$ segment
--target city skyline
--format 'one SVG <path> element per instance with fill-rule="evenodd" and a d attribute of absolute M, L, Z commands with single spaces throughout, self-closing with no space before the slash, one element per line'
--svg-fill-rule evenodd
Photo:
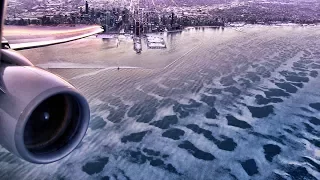
<path fill-rule="evenodd" d="M 69 1 L 71 0 L 31 0 L 27 1 L 17 0 L 15 1 L 9 1 L 6 22 L 7 25 L 63 25 L 90 24 L 101 25 L 106 31 L 119 32 L 123 30 L 128 33 L 133 33 L 137 27 L 137 21 L 143 32 L 157 32 L 166 30 L 179 30 L 189 26 L 225 26 L 231 23 L 262 24 L 288 23 L 305 24 L 316 24 L 320 22 L 320 3 L 313 0 L 288 0 L 270 1 L 260 0 L 256 1 L 240 0 L 220 0 L 214 1 L 200 0 L 196 1 L 184 0 L 154 0 L 150 1 L 144 0 L 119 1 L 83 0 Z"/>

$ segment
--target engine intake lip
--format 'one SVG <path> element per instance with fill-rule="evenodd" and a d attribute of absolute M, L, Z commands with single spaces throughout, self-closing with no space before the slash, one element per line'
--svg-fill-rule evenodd
<path fill-rule="evenodd" d="M 69 154 L 76 148 L 83 138 L 88 128 L 90 115 L 88 103 L 84 97 L 74 89 L 70 87 L 57 87 L 48 90 L 42 93 L 32 100 L 21 114 L 17 123 L 15 134 L 15 142 L 17 151 L 20 156 L 24 159 L 30 162 L 40 164 L 52 163 L 61 159 Z M 57 137 L 52 137 L 47 145 L 40 142 L 37 146 L 33 146 L 29 143 L 25 141 L 25 131 L 32 115 L 39 105 L 51 98 L 56 96 L 62 96 L 66 97 L 67 103 L 71 103 L 73 107 L 68 108 L 78 109 L 77 114 L 71 114 L 73 118 L 67 122 L 62 121 L 62 125 L 68 124 L 68 127 L 62 129 L 63 134 L 57 135 Z"/>

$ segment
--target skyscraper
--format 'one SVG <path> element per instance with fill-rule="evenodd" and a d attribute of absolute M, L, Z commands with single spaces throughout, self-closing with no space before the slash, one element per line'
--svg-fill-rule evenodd
<path fill-rule="evenodd" d="M 172 12 L 170 26 L 171 24 L 171 28 L 173 26 L 174 22 L 175 15 L 174 12 Z"/>
<path fill-rule="evenodd" d="M 89 14 L 89 6 L 87 1 L 86 0 L 85 7 L 85 13 L 88 14 Z"/>

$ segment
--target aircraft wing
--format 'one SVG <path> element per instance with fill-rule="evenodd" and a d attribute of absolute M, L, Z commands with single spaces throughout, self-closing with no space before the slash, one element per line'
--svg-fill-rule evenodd
<path fill-rule="evenodd" d="M 4 20 L 5 9 L 6 5 L 6 1 L 1 1 L 0 4 L 0 38 L 2 41 L 2 31 Z M 1 55 L 0 57 L 1 59 Z"/>
<path fill-rule="evenodd" d="M 102 26 L 93 25 L 95 26 L 88 26 L 72 28 L 62 28 L 56 27 L 48 28 L 40 27 L 10 26 L 4 28 L 4 35 L 5 39 L 1 39 L 6 43 L 9 44 L 10 48 L 16 50 L 20 50 L 41 47 L 46 46 L 63 43 L 83 38 L 97 34 L 103 32 Z"/>

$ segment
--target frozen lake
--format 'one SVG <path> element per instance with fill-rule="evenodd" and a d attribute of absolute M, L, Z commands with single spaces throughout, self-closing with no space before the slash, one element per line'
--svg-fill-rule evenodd
<path fill-rule="evenodd" d="M 90 103 L 91 111 L 90 127 L 81 145 L 70 155 L 61 161 L 46 165 L 36 165 L 24 162 L 0 147 L 0 179 L 159 179 L 316 179 L 320 177 L 319 169 L 320 165 L 320 79 L 318 75 L 320 67 L 320 27 L 292 27 L 248 26 L 241 28 L 212 29 L 208 28 L 190 29 L 179 33 L 163 35 L 167 48 L 154 50 L 145 48 L 139 56 L 133 49 L 132 39 L 123 37 L 118 40 L 104 41 L 95 37 L 91 37 L 63 44 L 20 51 L 34 63 L 65 78 L 82 91 Z"/>

